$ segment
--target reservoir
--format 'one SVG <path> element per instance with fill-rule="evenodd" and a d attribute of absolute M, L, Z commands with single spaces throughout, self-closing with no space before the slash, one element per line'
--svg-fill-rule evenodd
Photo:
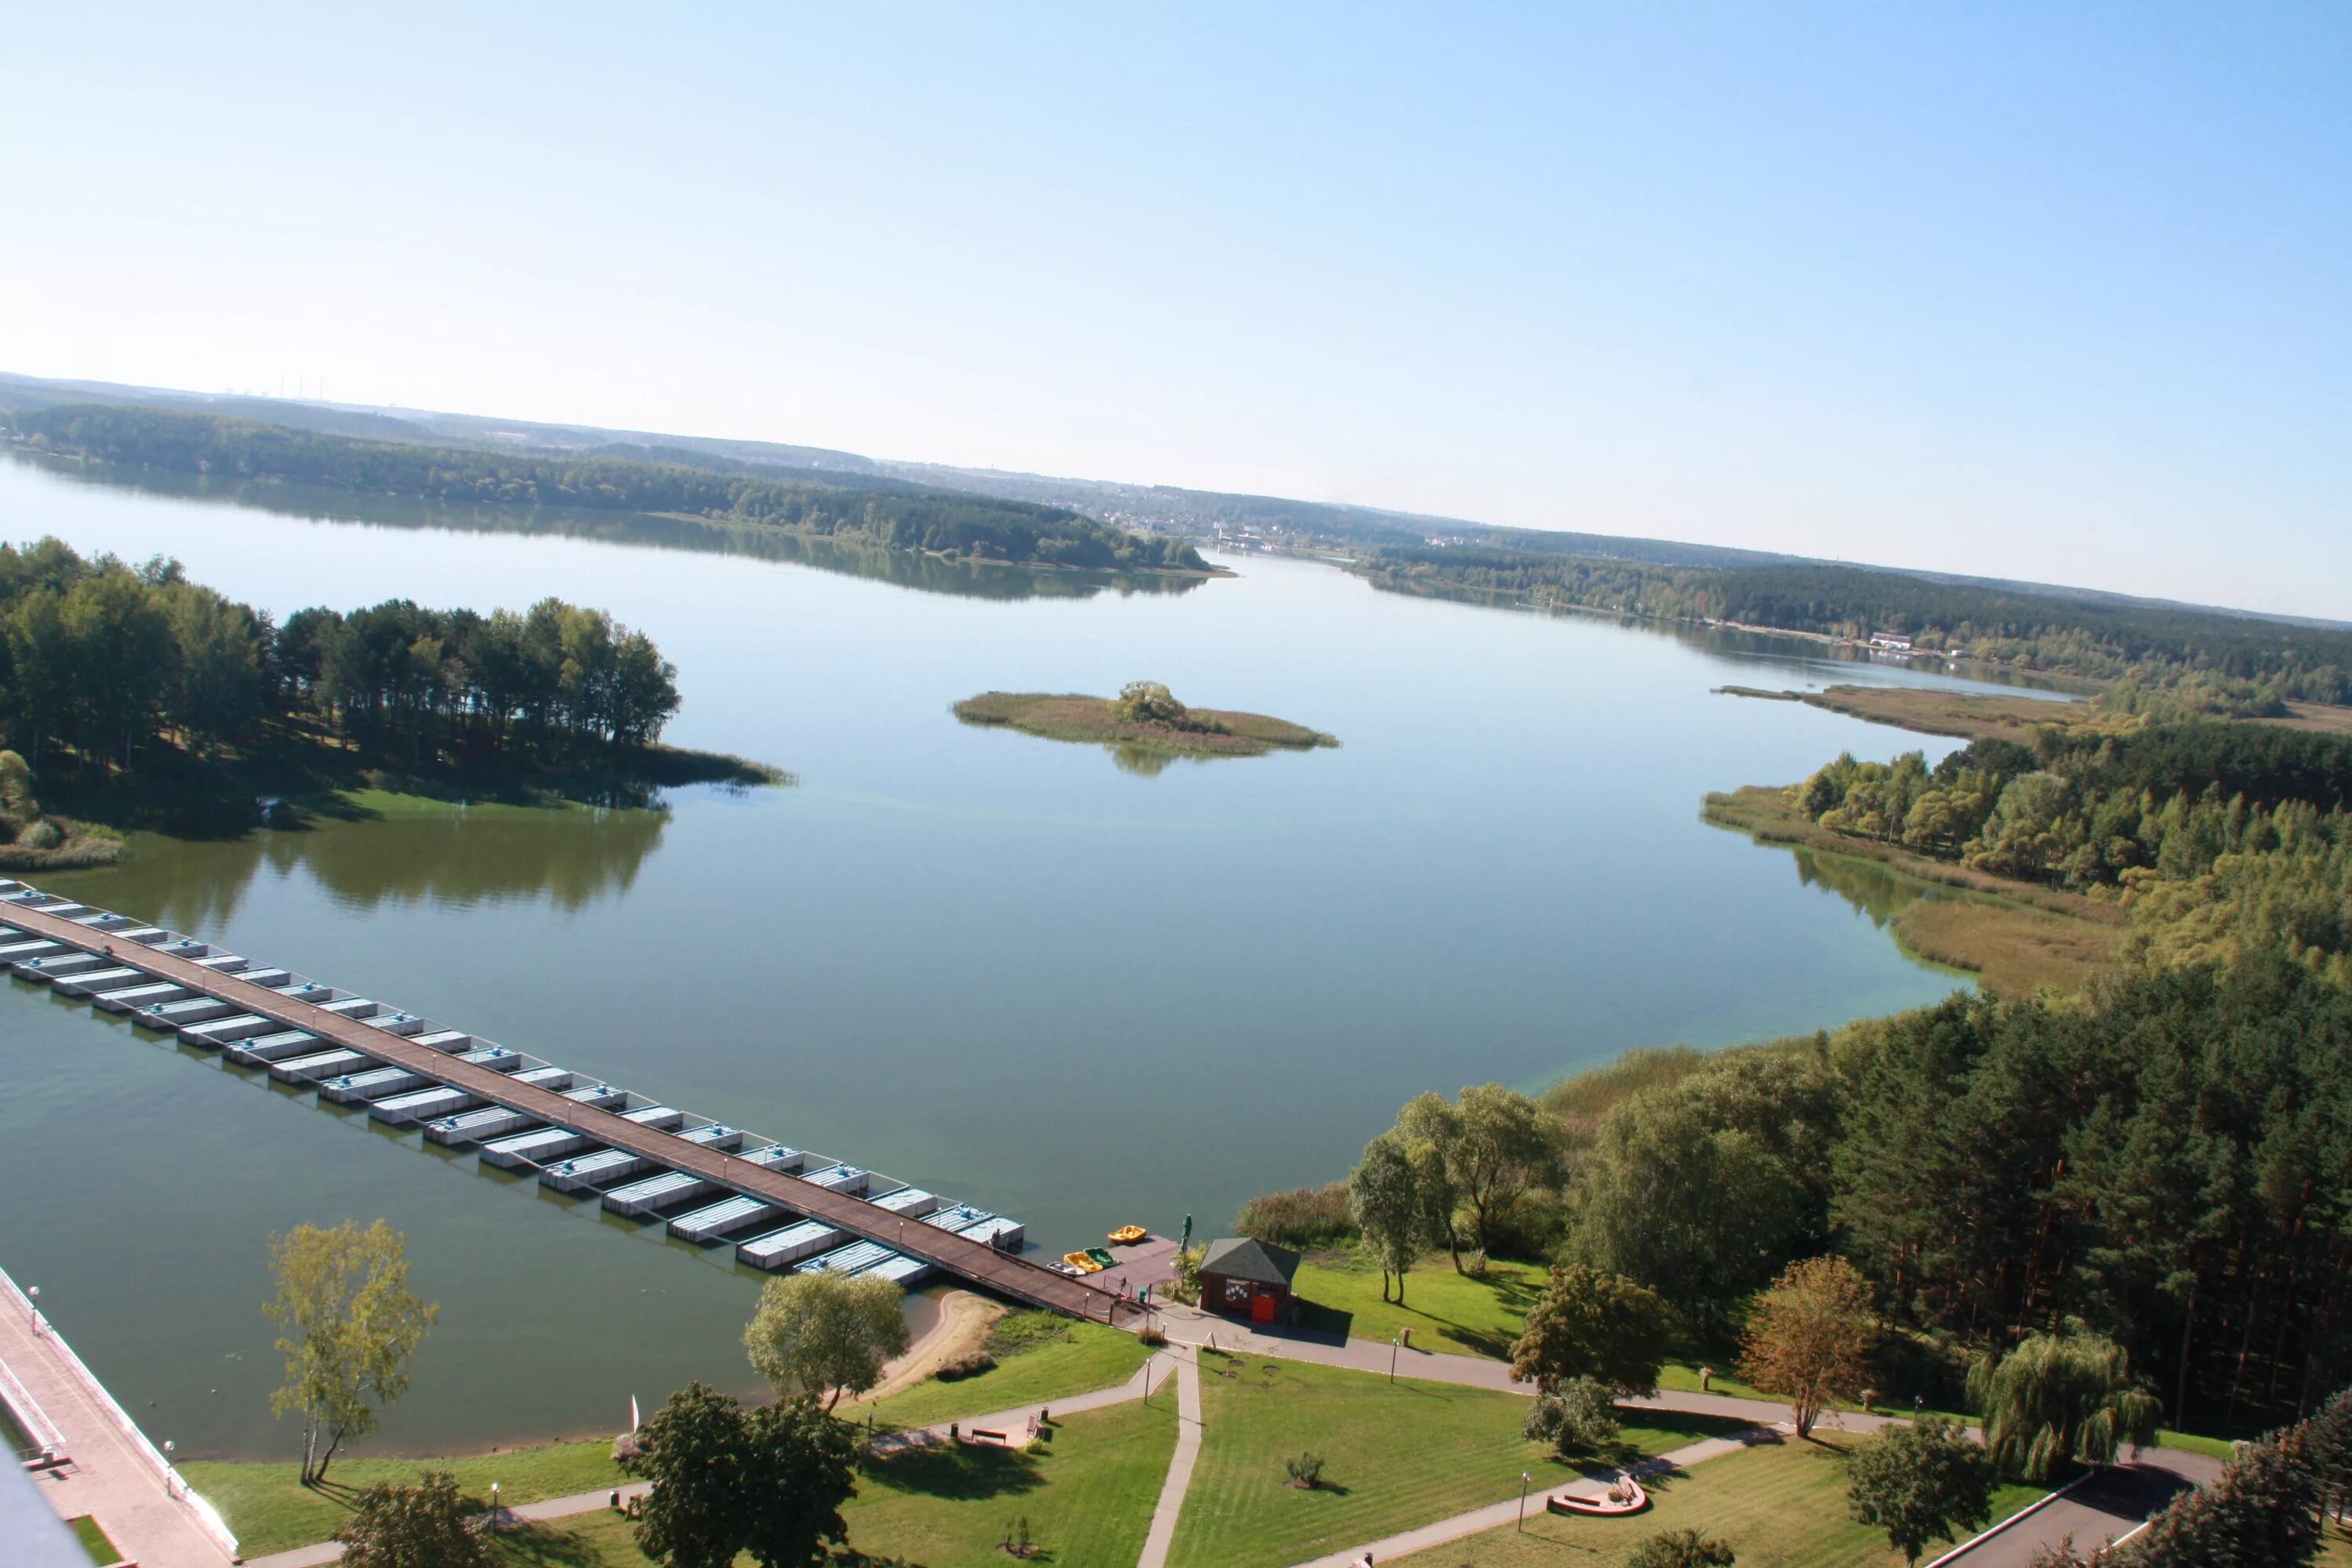
<path fill-rule="evenodd" d="M 871 554 L 688 521 L 467 512 L 352 497 L 106 483 L 0 460 L 0 538 L 58 535 L 84 553 L 178 557 L 193 578 L 275 613 L 401 598 L 486 610 L 559 595 L 648 632 L 677 667 L 686 706 L 666 738 L 791 769 L 793 788 L 673 790 L 656 809 L 457 809 L 394 802 L 357 819 L 195 843 L 143 838 L 122 867 L 34 879 L 723 1121 L 1026 1222 L 1031 1242 L 1058 1254 L 1126 1223 L 1219 1235 L 1252 1192 L 1335 1178 L 1412 1093 L 1496 1079 L 1530 1089 L 1639 1045 L 1723 1046 L 1928 1003 L 1966 981 L 1906 959 L 1881 928 L 1890 893 L 1700 822 L 1705 791 L 1800 777 L 1843 748 L 1875 758 L 1940 742 L 1800 705 L 1713 696 L 1711 688 L 1932 679 L 1790 640 L 1694 635 L 1380 593 L 1328 564 L 1254 555 L 1226 561 L 1240 575 L 1193 584 L 1097 583 Z M 415 1289 L 444 1310 L 371 1449 L 425 1453 L 621 1427 L 632 1394 L 648 1406 L 691 1378 L 751 1388 L 739 1338 L 760 1281 L 731 1260 L 393 1130 L 11 981 L 0 988 L 0 1258 L 149 1431 L 191 1458 L 290 1454 L 298 1435 L 268 1413 L 280 1365 L 264 1317 L 268 1237 L 298 1223 L 384 1217 L 409 1236 Z M 1339 736 L 1341 749 L 1160 764 L 955 721 L 950 705 L 982 689 L 1108 693 L 1132 679 L 1164 680 L 1186 702 L 1272 713 Z"/>

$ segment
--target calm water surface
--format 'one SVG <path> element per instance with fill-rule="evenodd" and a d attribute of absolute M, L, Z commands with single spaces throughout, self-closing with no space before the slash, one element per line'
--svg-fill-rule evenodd
<path fill-rule="evenodd" d="M 1719 1045 L 1929 1002 L 1956 981 L 1902 957 L 1881 928 L 1893 896 L 1699 822 L 1706 789 L 1797 778 L 1842 748 L 1883 758 L 1922 740 L 1805 707 L 1709 695 L 1715 686 L 1927 679 L 1769 639 L 1717 640 L 1380 594 L 1325 565 L 1255 558 L 1189 592 L 925 570 L 833 552 L 763 549 L 694 525 L 610 520 L 545 527 L 274 491 L 268 504 L 94 484 L 0 462 L 0 538 L 57 533 L 84 552 L 178 555 L 194 577 L 275 611 L 401 597 L 486 609 L 559 594 L 646 629 L 677 664 L 688 703 L 669 739 L 776 762 L 803 780 L 796 789 L 674 792 L 663 812 L 475 810 L 186 845 L 149 840 L 127 866 L 45 881 L 668 1100 L 1019 1217 L 1055 1253 L 1127 1222 L 1219 1230 L 1250 1192 L 1332 1178 L 1412 1092 L 1496 1079 L 1530 1088 L 1640 1044 Z M 266 1409 L 279 1368 L 262 1317 L 268 1236 L 298 1222 L 385 1216 L 410 1235 L 415 1286 L 445 1310 L 376 1446 L 416 1452 L 598 1429 L 692 1377 L 747 1387 L 738 1337 L 758 1284 L 726 1260 L 519 1183 L 11 982 L 0 993 L 0 1256 L 152 1433 L 195 1455 L 276 1453 L 295 1439 Z M 1165 679 L 1186 700 L 1265 710 L 1337 733 L 1343 749 L 1128 771 L 1108 752 L 958 725 L 949 704 L 982 689 L 1108 691 L 1135 678 Z"/>

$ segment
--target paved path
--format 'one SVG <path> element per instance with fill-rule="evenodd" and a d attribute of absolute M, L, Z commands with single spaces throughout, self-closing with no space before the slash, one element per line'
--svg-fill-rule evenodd
<path fill-rule="evenodd" d="M 1164 1568 L 1198 1457 L 1202 1428 L 1201 1390 L 1197 1351 L 1173 1357 L 1178 1385 L 1178 1434 L 1169 1469 L 1155 1508 L 1138 1568 Z"/>
<path fill-rule="evenodd" d="M 1014 1299 L 1097 1321 L 1112 1322 L 1122 1313 L 1139 1321 L 1143 1310 L 1095 1285 L 987 1244 L 901 1217 L 863 1199 L 842 1194 L 604 1110 L 453 1056 L 174 955 L 126 942 L 22 904 L 0 903 L 0 924 L 92 953 L 109 956 L 163 980 L 440 1082 L 620 1148 L 892 1247 Z"/>
<path fill-rule="evenodd" d="M 1568 1495 L 1599 1499 L 1623 1476 L 1640 1479 L 1672 1470 L 1677 1470 L 1761 1443 L 1780 1441 L 1780 1430 L 1757 1426 L 1745 1432 L 1703 1440 L 1622 1468 L 1612 1469 L 1562 1486 L 1511 1499 L 1300 1564 L 1297 1568 L 1360 1568 L 1369 1554 L 1376 1563 L 1384 1563 L 1472 1535 L 1515 1523 L 1525 1509 L 1542 1513 L 1550 1496 Z"/>
<path fill-rule="evenodd" d="M 1034 1404 L 888 1434 L 877 1439 L 874 1451 L 882 1455 L 950 1440 L 950 1425 L 966 1434 L 976 1429 L 1025 1433 L 1028 1422 L 1050 1409 L 1069 1415 L 1154 1396 L 1182 1358 L 1164 1352 L 1155 1356 L 1123 1384 L 1043 1405 Z M 502 1508 L 501 1519 L 511 1521 L 545 1521 L 610 1508 L 614 1498 L 612 1488 Z M 328 1542 L 249 1560 L 249 1568 L 320 1568 L 341 1559 L 341 1544 Z M 629 1482 L 617 1489 L 623 1504 L 643 1496 L 650 1488 L 647 1482 Z M 1197 1431 L 1197 1388 L 1195 1384 L 1194 1426 Z"/>
<path fill-rule="evenodd" d="M 225 1568 L 231 1559 L 200 1526 L 189 1505 L 170 1494 L 154 1461 L 140 1452 L 137 1440 L 121 1427 L 130 1418 L 94 1385 L 46 1320 L 37 1327 L 28 1301 L 0 1274 L 0 1361 L 63 1437 L 71 1463 L 37 1473 L 38 1485 L 61 1519 L 91 1515 L 126 1557 L 152 1568 Z"/>
<path fill-rule="evenodd" d="M 2147 1449 L 2134 1462 L 2119 1464 L 2091 1478 L 2009 1528 L 1983 1536 L 1938 1560 L 1956 1568 L 2023 1568 L 2037 1549 L 2071 1534 L 2081 1556 L 2136 1529 L 2179 1491 L 2208 1482 L 2220 1473 L 2222 1462 L 2205 1456 L 2175 1449 Z"/>
<path fill-rule="evenodd" d="M 2220 1473 L 2221 1462 L 2186 1450 L 2154 1448 L 2114 1468 L 2006 1528 L 1979 1539 L 1944 1559 L 1954 1568 L 2022 1568 L 2037 1548 L 2073 1533 L 2079 1550 L 2118 1537 L 2143 1521 L 2182 1489 L 2205 1484 Z M 1484 1358 L 1393 1346 L 1387 1342 L 1256 1328 L 1171 1303 L 1159 1310 L 1171 1344 L 1199 1345 L 1368 1372 L 1436 1382 L 1532 1395 L 1533 1384 L 1512 1379 L 1507 1364 Z M 1619 1402 L 1625 1406 L 1707 1415 L 1786 1428 L 1790 1408 L 1784 1403 L 1712 1394 L 1664 1391 L 1656 1395 Z M 1494 1518 L 1497 1506 L 1423 1529 L 1444 1532 L 1423 1540 L 1423 1531 L 1395 1538 L 1416 1545 L 1370 1544 L 1381 1559 L 1513 1521 L 1515 1509 Z M 1820 1429 L 1864 1434 L 1908 1417 L 1832 1411 L 1823 1415 Z M 1364 1547 L 1353 1555 L 1319 1560 L 1336 1568 L 1360 1562 Z"/>

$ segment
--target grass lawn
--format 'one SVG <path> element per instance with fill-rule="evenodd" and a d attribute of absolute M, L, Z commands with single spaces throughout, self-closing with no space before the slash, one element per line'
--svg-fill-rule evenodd
<path fill-rule="evenodd" d="M 82 1515 L 68 1521 L 69 1527 L 91 1562 L 100 1568 L 107 1568 L 122 1560 L 123 1555 L 91 1515 Z"/>
<path fill-rule="evenodd" d="M 1300 1265 L 1294 1288 L 1307 1304 L 1301 1321 L 1304 1327 L 1348 1333 L 1355 1337 L 1391 1341 L 1401 1328 L 1411 1326 L 1416 1348 L 1506 1360 L 1522 1329 L 1526 1314 L 1547 1281 L 1548 1272 L 1542 1265 L 1501 1261 L 1490 1262 L 1486 1279 L 1468 1279 L 1455 1272 L 1448 1255 L 1441 1252 L 1423 1259 L 1405 1279 L 1406 1305 L 1381 1301 L 1380 1270 L 1348 1253 L 1318 1254 Z"/>
<path fill-rule="evenodd" d="M 1152 1352 L 1135 1335 L 1099 1325 L 1062 1320 L 1054 1321 L 1051 1328 L 1067 1331 L 1058 1337 L 1033 1339 L 1016 1352 L 995 1346 L 996 1368 L 953 1383 L 932 1379 L 869 1406 L 843 1406 L 843 1417 L 862 1422 L 869 1409 L 879 1426 L 922 1426 L 1038 1403 L 1045 1404 L 1122 1384 L 1134 1374 Z M 1043 1314 L 1015 1314 L 1024 1319 Z"/>
<path fill-rule="evenodd" d="M 1278 1568 L 1517 1495 L 1521 1471 L 1532 1472 L 1538 1491 L 1574 1478 L 1577 1470 L 1518 1435 L 1528 1405 L 1522 1396 L 1299 1363 L 1204 1353 L 1202 1448 L 1171 1556 L 1177 1568 Z M 1736 1425 L 1700 1417 L 1660 1415 L 1654 1424 L 1623 1427 L 1625 1456 L 1662 1453 Z M 1325 1485 L 1313 1492 L 1289 1488 L 1283 1462 L 1306 1449 L 1326 1458 Z"/>
<path fill-rule="evenodd" d="M 1845 1435 L 1832 1433 L 1826 1442 L 1770 1444 L 1706 1461 L 1685 1474 L 1649 1481 L 1654 1507 L 1634 1519 L 1612 1521 L 1529 1513 L 1524 1535 L 1506 1527 L 1396 1560 L 1382 1568 L 1554 1568 L 1567 1562 L 1603 1568 L 1620 1563 L 1644 1537 L 1665 1531 L 1693 1527 L 1734 1547 L 1740 1568 L 1900 1568 L 1904 1559 L 1888 1547 L 1883 1533 L 1851 1522 L 1845 1503 Z M 2039 1488 L 2004 1487 L 1994 1495 L 1992 1519 L 2005 1518 L 2041 1495 Z"/>
<path fill-rule="evenodd" d="M 1044 1561 L 1064 1564 L 1133 1564 L 1140 1552 L 1175 1443 L 1174 1390 L 1165 1398 L 1113 1406 L 1057 1420 L 1045 1451 L 1036 1456 L 975 1445 L 917 1449 L 869 1466 L 859 1480 L 859 1495 L 843 1509 L 853 1547 L 871 1556 L 902 1556 L 927 1568 L 981 1568 L 1008 1561 L 997 1549 L 1017 1515 L 1027 1519 L 1032 1536 L 1047 1550 Z"/>
<path fill-rule="evenodd" d="M 499 1482 L 501 1500 L 511 1504 L 615 1487 L 625 1479 L 610 1457 L 611 1438 L 446 1459 L 339 1458 L 331 1466 L 325 1489 L 302 1488 L 293 1459 L 268 1463 L 190 1461 L 179 1467 L 188 1482 L 219 1510 L 248 1558 L 325 1541 L 348 1514 L 360 1493 L 377 1481 L 415 1485 L 423 1468 L 449 1469 L 466 1493 L 487 1499 L 490 1483 Z"/>
<path fill-rule="evenodd" d="M 1026 1517 L 1033 1538 L 1047 1550 L 1037 1561 L 1074 1568 L 1096 1564 L 1130 1566 L 1139 1555 L 1176 1439 L 1173 1398 L 1147 1406 L 1138 1402 L 1057 1420 L 1046 1450 L 1035 1456 L 975 1445 L 918 1450 L 868 1467 L 858 1478 L 858 1493 L 842 1510 L 852 1547 L 870 1557 L 901 1557 L 928 1568 L 990 1568 L 1010 1560 L 996 1549 L 1017 1515 Z M 503 1533 L 499 1538 L 502 1568 L 650 1568 L 625 1519 L 603 1510 Z"/>

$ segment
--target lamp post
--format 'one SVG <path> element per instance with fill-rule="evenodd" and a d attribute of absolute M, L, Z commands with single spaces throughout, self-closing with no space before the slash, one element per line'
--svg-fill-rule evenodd
<path fill-rule="evenodd" d="M 167 1496 L 175 1499 L 178 1495 L 176 1488 L 176 1475 L 172 1457 L 174 1450 L 174 1443 L 167 1438 L 162 1446 L 164 1457 Z"/>
<path fill-rule="evenodd" d="M 1401 1346 L 1402 1331 L 1401 1329 L 1391 1341 L 1391 1363 L 1389 1372 L 1389 1380 L 1392 1384 L 1395 1380 L 1395 1373 L 1398 1352 Z"/>
<path fill-rule="evenodd" d="M 501 1514 L 500 1486 L 499 1482 L 493 1481 L 490 1488 L 490 1527 L 494 1530 L 500 1527 Z"/>
<path fill-rule="evenodd" d="M 1524 1521 L 1525 1504 L 1531 1478 L 1530 1473 L 1522 1471 L 1522 1493 L 1519 1500 L 1517 1530 L 1521 1532 L 1524 1531 Z"/>
<path fill-rule="evenodd" d="M 41 1333 L 41 1318 L 38 1307 L 40 1289 L 37 1286 L 28 1288 L 27 1294 L 30 1314 L 30 1330 L 34 1337 L 39 1337 Z"/>

